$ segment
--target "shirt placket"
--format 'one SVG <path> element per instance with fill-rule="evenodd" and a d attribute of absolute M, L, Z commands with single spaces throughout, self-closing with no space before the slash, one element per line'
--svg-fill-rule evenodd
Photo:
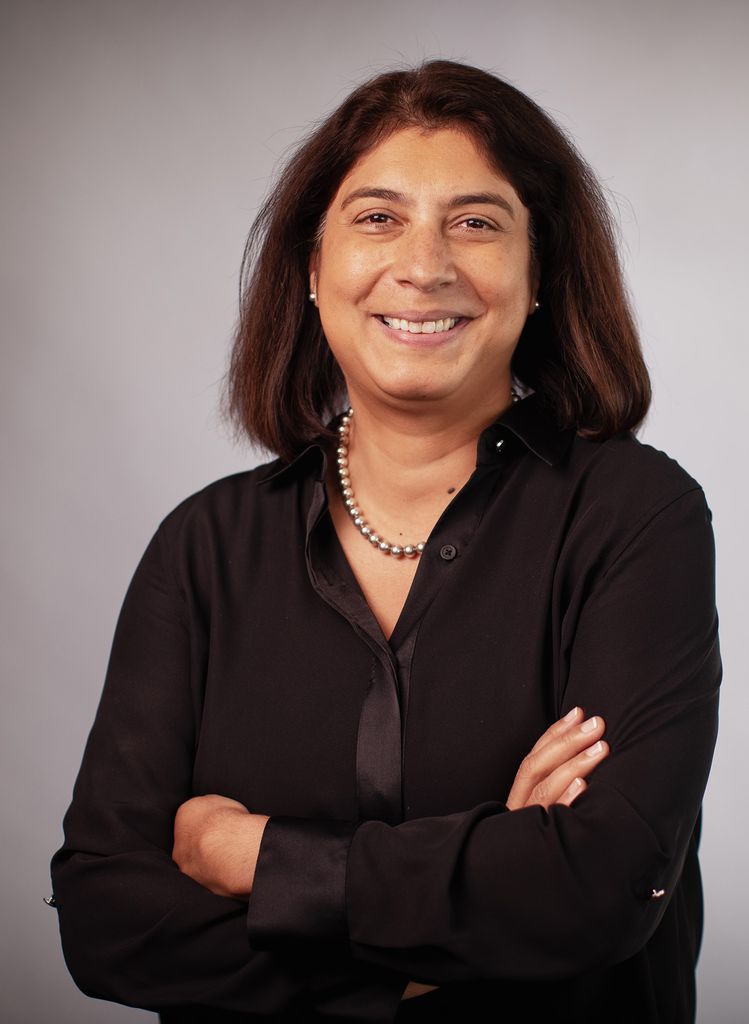
<path fill-rule="evenodd" d="M 389 644 L 385 639 L 332 534 L 333 526 L 327 516 L 327 497 L 322 477 L 315 480 L 308 508 L 306 555 L 310 580 L 319 597 L 345 618 L 361 641 L 367 644 L 371 653 L 370 671 L 359 720 L 356 751 L 356 787 L 360 820 L 379 820 L 392 824 L 403 823 L 403 764 L 410 672 L 421 621 L 448 574 L 460 568 L 456 561 L 471 539 L 497 483 L 497 459 L 493 465 L 478 467 L 473 477 L 440 518 L 430 538 L 429 550 L 424 553 L 401 616 Z"/>

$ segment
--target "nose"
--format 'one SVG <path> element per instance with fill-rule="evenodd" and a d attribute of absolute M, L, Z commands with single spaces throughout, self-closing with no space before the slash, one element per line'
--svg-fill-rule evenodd
<path fill-rule="evenodd" d="M 392 271 L 400 284 L 410 285 L 422 291 L 431 291 L 455 282 L 458 276 L 449 243 L 439 226 L 427 225 L 413 226 L 404 232 L 399 240 Z"/>

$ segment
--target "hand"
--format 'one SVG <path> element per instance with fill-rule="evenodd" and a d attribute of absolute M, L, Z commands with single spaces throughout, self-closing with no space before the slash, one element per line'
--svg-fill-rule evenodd
<path fill-rule="evenodd" d="M 606 727 L 603 719 L 598 715 L 585 720 L 582 709 L 576 707 L 544 733 L 521 764 L 506 802 L 508 809 L 512 811 L 534 805 L 540 805 L 547 809 L 554 804 L 570 805 L 588 787 L 585 778 L 609 753 L 608 745 L 600 739 Z"/>
<path fill-rule="evenodd" d="M 401 997 L 401 1000 L 408 999 L 425 994 L 427 992 L 435 990 L 438 986 L 410 981 L 409 981 Z"/>
<path fill-rule="evenodd" d="M 234 800 L 216 795 L 208 795 L 189 799 L 180 806 L 175 817 L 173 859 L 180 870 L 217 895 L 246 899 L 251 892 L 261 840 L 268 816 L 250 813 L 244 805 Z"/>
<path fill-rule="evenodd" d="M 570 805 L 586 787 L 585 777 L 608 755 L 608 745 L 600 740 L 605 728 L 604 720 L 599 716 L 585 720 L 581 709 L 576 707 L 544 733 L 521 764 L 506 802 L 507 807 L 512 810 L 539 804 L 547 809 L 552 803 Z M 438 987 L 410 981 L 403 993 L 401 1000 L 417 996 Z"/>

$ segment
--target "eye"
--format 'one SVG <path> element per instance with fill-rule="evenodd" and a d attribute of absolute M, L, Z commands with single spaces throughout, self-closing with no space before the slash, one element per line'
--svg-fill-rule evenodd
<path fill-rule="evenodd" d="M 386 213 L 380 212 L 372 212 L 364 215 L 355 221 L 356 224 L 375 228 L 386 227 L 393 222 L 394 218 Z"/>
<path fill-rule="evenodd" d="M 466 226 L 469 230 L 482 231 L 488 231 L 497 230 L 496 225 L 482 218 L 474 217 L 466 218 L 459 224 Z"/>

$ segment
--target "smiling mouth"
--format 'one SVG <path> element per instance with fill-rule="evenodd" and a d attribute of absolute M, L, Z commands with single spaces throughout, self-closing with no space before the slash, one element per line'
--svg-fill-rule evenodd
<path fill-rule="evenodd" d="M 406 331 L 412 334 L 442 334 L 451 331 L 460 323 L 466 322 L 470 318 L 462 317 L 447 317 L 435 320 L 423 320 L 413 321 L 400 318 L 381 315 L 375 317 L 386 326 L 393 330 Z"/>

